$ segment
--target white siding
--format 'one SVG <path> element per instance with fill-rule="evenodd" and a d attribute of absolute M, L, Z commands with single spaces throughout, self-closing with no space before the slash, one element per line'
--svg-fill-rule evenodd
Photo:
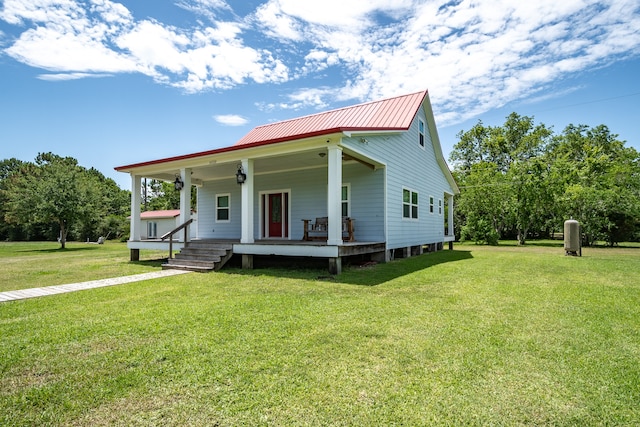
<path fill-rule="evenodd" d="M 303 219 L 314 220 L 318 217 L 327 216 L 327 168 L 317 168 L 289 172 L 260 175 L 255 178 L 255 190 L 258 195 L 260 192 L 286 190 L 290 191 L 290 235 L 292 240 L 301 240 L 303 236 Z M 355 219 L 355 236 L 358 241 L 382 241 L 384 212 L 383 207 L 383 171 L 374 172 L 361 164 L 348 164 L 343 166 L 343 183 L 351 183 L 351 217 Z M 256 207 L 255 228 L 257 234 L 261 231 L 259 210 L 260 201 L 257 196 L 255 203 Z"/>
<path fill-rule="evenodd" d="M 426 128 L 430 126 L 423 109 L 421 108 L 408 131 L 400 134 L 380 136 L 367 136 L 367 144 L 360 142 L 360 137 L 347 138 L 342 141 L 358 151 L 367 154 L 386 163 L 387 173 L 387 212 L 388 224 L 387 247 L 390 249 L 444 241 L 444 216 L 438 214 L 437 204 L 439 199 L 444 199 L 444 192 L 453 192 L 437 162 L 429 130 L 425 129 L 425 144 L 424 148 L 419 145 L 418 116 L 424 121 Z M 402 191 L 403 187 L 417 191 L 419 196 L 419 211 L 417 220 L 402 219 Z M 433 215 L 429 211 L 429 196 L 435 198 L 435 209 Z"/>
<path fill-rule="evenodd" d="M 254 182 L 255 198 L 254 227 L 256 240 L 262 238 L 260 192 L 290 191 L 290 239 L 301 240 L 303 236 L 303 219 L 314 220 L 318 217 L 327 216 L 327 167 L 257 175 Z M 384 170 L 374 171 L 358 163 L 343 165 L 343 182 L 351 185 L 351 217 L 355 219 L 355 236 L 358 241 L 384 241 Z M 231 180 L 205 182 L 198 190 L 198 238 L 239 238 L 241 230 L 240 223 L 240 186 Z M 215 223 L 215 195 L 222 193 L 231 193 L 230 221 L 226 223 Z"/>
<path fill-rule="evenodd" d="M 233 179 L 205 182 L 198 190 L 197 202 L 198 206 L 198 219 L 197 223 L 198 231 L 198 237 L 202 239 L 209 239 L 213 238 L 226 239 L 240 239 L 240 211 L 241 207 L 240 198 L 240 187 L 236 182 L 234 177 Z M 230 194 L 230 221 L 226 222 L 215 222 L 215 195 L 224 193 Z"/>
<path fill-rule="evenodd" d="M 355 236 L 358 241 L 384 242 L 384 169 L 379 169 L 374 171 L 360 164 L 352 164 L 344 167 L 343 172 L 343 182 L 351 185 L 351 217 L 355 219 Z"/>

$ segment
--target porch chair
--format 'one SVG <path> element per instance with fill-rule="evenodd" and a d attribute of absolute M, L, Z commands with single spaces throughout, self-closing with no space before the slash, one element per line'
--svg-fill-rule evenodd
<path fill-rule="evenodd" d="M 303 241 L 320 240 L 327 240 L 328 234 L 328 217 L 317 217 L 313 223 L 310 219 L 303 219 L 304 227 Z M 354 232 L 354 219 L 347 217 L 342 217 L 342 234 L 343 240 L 350 242 L 355 241 Z"/>

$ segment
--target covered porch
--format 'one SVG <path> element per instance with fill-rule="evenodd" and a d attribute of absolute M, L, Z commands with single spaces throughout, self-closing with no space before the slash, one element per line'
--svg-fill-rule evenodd
<path fill-rule="evenodd" d="M 385 241 L 384 212 L 384 164 L 347 147 L 341 146 L 342 134 L 326 136 L 279 144 L 276 152 L 272 146 L 199 153 L 189 156 L 127 166 L 119 169 L 130 173 L 132 182 L 131 231 L 128 246 L 133 260 L 141 249 L 159 249 L 167 247 L 167 243 L 159 240 L 145 240 L 142 236 L 141 215 L 143 180 L 149 178 L 176 183 L 176 191 L 180 191 L 180 210 L 179 223 L 183 224 L 191 219 L 191 199 L 189 189 L 194 185 L 198 188 L 197 203 L 198 221 L 188 226 L 196 229 L 195 240 L 234 240 L 234 253 L 250 256 L 266 253 L 285 256 L 313 256 L 339 259 L 347 250 L 340 247 L 367 247 L 371 241 L 378 244 Z M 311 239 L 308 233 L 308 223 L 324 217 L 326 224 L 319 240 Z M 182 249 L 194 233 L 175 233 L 173 245 L 175 249 Z M 378 207 L 376 212 L 371 211 L 371 199 Z M 365 206 L 359 207 L 365 197 L 369 198 Z M 359 197 L 352 198 L 351 193 L 356 193 Z M 345 223 L 349 225 L 345 233 Z"/>

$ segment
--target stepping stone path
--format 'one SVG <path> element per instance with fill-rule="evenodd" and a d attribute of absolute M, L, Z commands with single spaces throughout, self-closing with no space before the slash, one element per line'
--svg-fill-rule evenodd
<path fill-rule="evenodd" d="M 69 284 L 25 289 L 12 291 L 0 292 L 0 302 L 10 301 L 64 293 L 76 291 L 116 285 L 165 277 L 181 274 L 191 273 L 189 271 L 173 270 L 164 270 L 160 271 L 120 277 Z"/>

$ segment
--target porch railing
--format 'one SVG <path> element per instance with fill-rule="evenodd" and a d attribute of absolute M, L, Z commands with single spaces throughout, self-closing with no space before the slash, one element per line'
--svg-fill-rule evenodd
<path fill-rule="evenodd" d="M 184 239 L 185 245 L 188 240 L 189 225 L 193 222 L 193 217 L 185 222 L 174 229 L 168 232 L 161 236 L 161 240 L 163 241 L 169 238 L 169 258 L 172 259 L 173 239 L 173 235 L 184 228 Z"/>

